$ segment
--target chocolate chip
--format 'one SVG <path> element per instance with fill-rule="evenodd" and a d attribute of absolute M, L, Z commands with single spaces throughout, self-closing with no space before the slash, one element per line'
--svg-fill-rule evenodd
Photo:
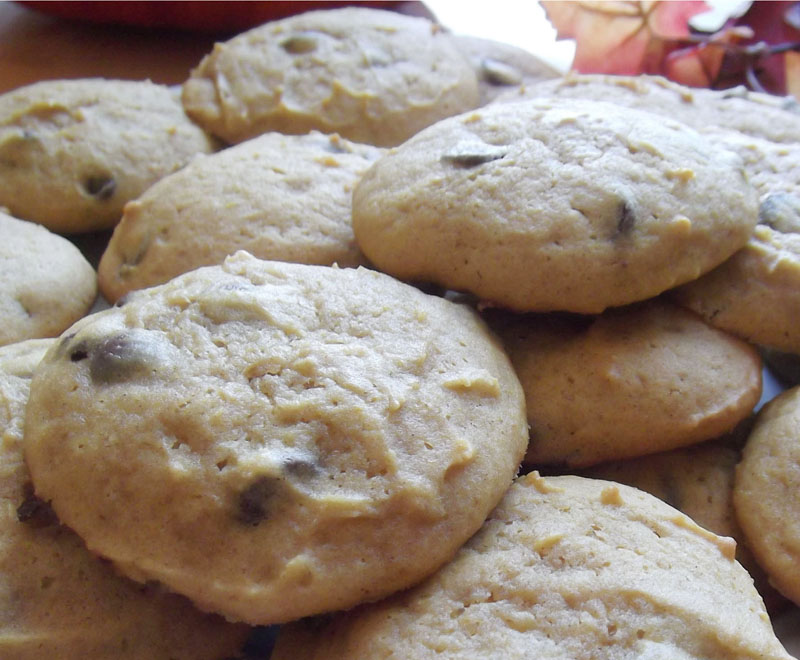
<path fill-rule="evenodd" d="M 288 475 L 294 476 L 302 479 L 314 477 L 318 473 L 319 468 L 315 460 L 294 456 L 286 459 L 283 463 L 283 468 Z"/>
<path fill-rule="evenodd" d="M 458 145 L 449 152 L 442 155 L 441 160 L 446 163 L 458 167 L 468 168 L 503 158 L 507 152 L 507 148 L 491 145 L 478 141 L 469 143 Z"/>
<path fill-rule="evenodd" d="M 249 526 L 256 526 L 268 517 L 268 501 L 275 491 L 275 479 L 265 476 L 260 477 L 239 494 L 237 505 L 236 517 L 239 522 Z"/>
<path fill-rule="evenodd" d="M 518 70 L 504 62 L 490 58 L 484 58 L 481 62 L 481 70 L 482 78 L 490 84 L 497 86 L 511 86 L 521 84 L 523 80 Z"/>
<path fill-rule="evenodd" d="M 73 362 L 78 362 L 83 360 L 88 357 L 88 352 L 86 342 L 81 341 L 73 348 L 69 355 L 70 360 Z"/>
<path fill-rule="evenodd" d="M 630 233 L 636 223 L 636 219 L 635 212 L 627 201 L 623 199 L 620 203 L 617 210 L 618 218 L 615 237 L 626 235 Z"/>
<path fill-rule="evenodd" d="M 314 51 L 317 47 L 317 42 L 315 38 L 307 34 L 296 34 L 280 42 L 280 46 L 288 53 L 293 54 L 305 54 Z"/>
<path fill-rule="evenodd" d="M 116 182 L 112 177 L 106 176 L 91 176 L 86 179 L 83 186 L 89 195 L 101 201 L 106 201 L 112 197 L 116 189 Z"/>
<path fill-rule="evenodd" d="M 28 524 L 34 527 L 43 527 L 60 524 L 58 518 L 49 503 L 37 497 L 34 492 L 33 485 L 28 482 L 23 487 L 23 501 L 17 509 L 16 514 L 19 522 Z"/>
<path fill-rule="evenodd" d="M 158 367 L 164 365 L 168 358 L 167 347 L 163 341 L 159 342 L 150 332 L 140 330 L 121 333 L 104 339 L 90 349 L 91 360 L 89 367 L 90 377 L 95 384 L 110 384 L 122 382 L 149 375 Z"/>
<path fill-rule="evenodd" d="M 767 226 L 781 233 L 800 233 L 800 198 L 790 193 L 775 193 L 766 197 L 761 201 L 759 209 L 759 223 Z"/>

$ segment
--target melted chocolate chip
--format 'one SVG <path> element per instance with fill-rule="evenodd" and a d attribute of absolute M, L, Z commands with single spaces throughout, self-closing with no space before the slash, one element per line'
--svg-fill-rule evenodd
<path fill-rule="evenodd" d="M 760 203 L 758 217 L 759 223 L 767 226 L 781 233 L 800 233 L 800 198 L 792 194 L 786 193 L 777 193 L 766 196 Z"/>
<path fill-rule="evenodd" d="M 315 38 L 306 34 L 296 34 L 280 42 L 280 46 L 289 54 L 305 54 L 314 51 L 317 47 L 317 42 Z"/>
<path fill-rule="evenodd" d="M 109 384 L 121 382 L 148 375 L 155 368 L 160 365 L 164 357 L 162 347 L 155 342 L 147 338 L 148 334 L 141 331 L 135 334 L 131 333 L 121 333 L 105 339 L 91 349 L 91 359 L 89 369 L 90 377 L 95 384 Z"/>
<path fill-rule="evenodd" d="M 634 211 L 626 200 L 623 199 L 620 203 L 617 211 L 618 217 L 615 236 L 621 236 L 629 234 L 635 225 L 636 223 L 636 217 Z"/>
<path fill-rule="evenodd" d="M 236 517 L 239 522 L 249 526 L 256 526 L 268 517 L 268 501 L 275 491 L 275 479 L 264 476 L 260 477 L 239 494 L 236 513 Z"/>
<path fill-rule="evenodd" d="M 116 183 L 114 179 L 110 177 L 97 176 L 93 176 L 87 178 L 84 182 L 84 188 L 89 195 L 101 201 L 106 201 L 112 197 L 116 189 Z"/>
<path fill-rule="evenodd" d="M 32 483 L 26 483 L 23 488 L 23 501 L 18 507 L 16 512 L 18 521 L 36 527 L 43 527 L 60 524 L 58 518 L 49 503 L 37 497 L 34 492 Z"/>
<path fill-rule="evenodd" d="M 478 142 L 470 144 L 457 146 L 449 152 L 442 155 L 441 160 L 446 163 L 457 167 L 468 168 L 477 166 L 492 161 L 502 159 L 506 154 L 508 150 L 504 147 L 499 147 Z"/>

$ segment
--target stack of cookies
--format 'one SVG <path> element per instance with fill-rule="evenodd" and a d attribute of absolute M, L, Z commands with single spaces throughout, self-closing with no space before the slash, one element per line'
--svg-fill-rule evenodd
<path fill-rule="evenodd" d="M 748 93 L 692 90 L 658 79 L 560 75 L 523 50 L 449 32 L 430 21 L 375 9 L 345 8 L 309 12 L 263 25 L 214 47 L 178 91 L 141 81 L 47 81 L 0 96 L 0 217 L 8 255 L 0 261 L 5 326 L 0 332 L 0 394 L 3 514 L 0 536 L 0 656 L 12 658 L 429 658 L 789 658 L 769 619 L 800 602 L 796 482 L 800 393 L 792 387 L 764 407 L 762 354 L 800 354 L 799 213 L 793 145 L 800 133 L 800 114 L 783 100 Z M 97 271 L 65 236 L 105 230 Z M 262 642 L 280 625 L 276 647 Z"/>

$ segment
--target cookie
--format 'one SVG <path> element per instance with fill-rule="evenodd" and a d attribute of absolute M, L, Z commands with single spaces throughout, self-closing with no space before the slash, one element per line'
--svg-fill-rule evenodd
<path fill-rule="evenodd" d="M 65 238 L 52 233 L 42 226 L 15 218 L 0 211 L 0 284 L 0 346 L 32 338 L 55 337 L 90 310 L 97 293 L 97 277 L 95 271 L 78 249 Z"/>
<path fill-rule="evenodd" d="M 796 513 L 800 480 L 800 445 L 798 431 L 800 427 L 800 387 L 794 387 L 780 394 L 761 409 L 753 429 L 744 448 L 742 461 L 737 467 L 734 485 L 734 504 L 738 521 L 755 556 L 768 575 L 773 586 L 796 604 L 800 604 L 800 527 Z"/>
<path fill-rule="evenodd" d="M 424 578 L 449 558 L 478 528 L 512 482 L 528 437 L 522 390 L 503 349 L 472 309 L 426 294 L 375 271 L 260 261 L 241 251 L 218 266 L 194 270 L 163 285 L 131 293 L 124 305 L 94 315 L 69 329 L 36 371 L 26 421 L 26 456 L 39 497 L 51 502 L 59 517 L 85 538 L 88 546 L 135 580 L 156 580 L 231 619 L 263 624 L 276 623 L 385 596 Z"/>
<path fill-rule="evenodd" d="M 746 343 L 712 327 L 693 314 L 665 301 L 653 300 L 628 307 L 608 310 L 598 317 L 567 317 L 555 315 L 524 315 L 496 326 L 524 389 L 531 441 L 524 461 L 531 466 L 552 465 L 583 467 L 606 461 L 645 455 L 708 440 L 732 429 L 752 412 L 762 393 L 761 360 L 756 350 Z"/>
<path fill-rule="evenodd" d="M 199 63 L 183 86 L 182 100 L 188 115 L 212 133 L 229 142 L 239 142 L 270 130 L 301 135 L 313 129 L 340 135 L 353 141 L 381 146 L 395 146 L 439 119 L 473 108 L 479 104 L 478 82 L 472 67 L 437 26 L 429 20 L 371 8 L 349 7 L 312 11 L 268 23 L 219 44 Z"/>
<path fill-rule="evenodd" d="M 131 290 L 159 284 L 193 268 L 220 263 L 226 256 L 243 248 L 258 258 L 323 265 L 355 266 L 366 262 L 355 243 L 351 223 L 351 190 L 362 173 L 383 152 L 380 148 L 354 143 L 338 137 L 313 132 L 304 136 L 289 136 L 276 133 L 266 134 L 207 157 L 199 157 L 181 170 L 156 183 L 138 199 L 126 205 L 122 219 L 116 227 L 98 268 L 101 292 L 112 302 Z"/>
<path fill-rule="evenodd" d="M 272 660 L 291 658 L 338 660 L 364 660 L 378 657 L 467 659 L 578 658 L 647 658 L 722 659 L 790 658 L 774 634 L 762 602 L 745 570 L 734 559 L 734 541 L 704 530 L 686 516 L 651 495 L 620 484 L 574 476 L 543 478 L 534 473 L 518 479 L 478 534 L 468 542 L 455 559 L 418 587 L 369 607 L 362 607 L 324 619 L 293 623 L 282 629 Z"/>
<path fill-rule="evenodd" d="M 360 248 L 376 267 L 401 279 L 428 281 L 456 290 L 466 290 L 490 302 L 519 311 L 564 311 L 591 313 L 651 297 L 698 276 L 719 264 L 746 243 L 757 220 L 757 193 L 747 184 L 740 157 L 707 141 L 687 126 L 603 102 L 540 99 L 517 103 L 497 104 L 438 122 L 377 161 L 358 182 L 353 195 L 353 226 Z"/>
<path fill-rule="evenodd" d="M 687 283 L 670 292 L 670 297 L 676 302 L 696 312 L 713 325 L 756 344 L 788 353 L 800 353 L 800 224 L 795 216 L 795 203 L 800 204 L 800 198 L 784 195 L 766 197 L 761 204 L 761 220 L 746 246 L 715 269 L 696 280 Z"/>
<path fill-rule="evenodd" d="M 542 81 L 502 95 L 496 102 L 515 102 L 522 98 L 546 97 L 591 99 L 612 102 L 624 107 L 643 110 L 688 124 L 699 131 L 725 129 L 776 142 L 794 143 L 800 140 L 800 104 L 791 96 L 782 97 L 751 91 L 742 86 L 724 90 L 687 87 L 660 76 L 640 75 L 635 76 L 592 74 L 582 74 L 571 72 L 560 79 Z"/>
<path fill-rule="evenodd" d="M 561 77 L 562 73 L 537 56 L 522 48 L 506 43 L 469 35 L 455 34 L 449 36 L 457 49 L 473 66 L 479 83 L 480 105 L 484 105 L 502 94 L 506 94 L 515 89 L 541 81 Z"/>
<path fill-rule="evenodd" d="M 6 206 L 14 216 L 40 223 L 59 233 L 85 232 L 113 227 L 120 217 L 125 203 L 138 196 L 156 180 L 182 167 L 197 153 L 213 151 L 215 144 L 208 135 L 188 119 L 173 91 L 166 86 L 143 81 L 95 79 L 41 81 L 0 95 L 0 206 Z"/>
<path fill-rule="evenodd" d="M 643 490 L 663 500 L 691 518 L 700 525 L 718 535 L 735 538 L 736 544 L 736 558 L 751 575 L 770 613 L 775 613 L 786 609 L 789 603 L 771 587 L 765 574 L 747 546 L 745 537 L 736 519 L 733 503 L 734 472 L 741 457 L 739 446 L 726 437 L 691 446 L 627 460 L 603 463 L 583 471 L 582 476 L 618 482 Z"/>
<path fill-rule="evenodd" d="M 118 576 L 109 564 L 90 554 L 79 537 L 60 523 L 46 502 L 33 497 L 31 481 L 22 456 L 23 420 L 31 376 L 40 359 L 57 340 L 39 338 L 0 348 L 0 657 L 16 660 L 39 660 L 46 657 L 64 660 L 138 660 L 153 659 L 212 660 L 239 655 L 250 632 L 247 626 L 226 623 L 219 617 L 200 613 L 183 597 L 162 593 L 155 585 L 143 586 Z"/>

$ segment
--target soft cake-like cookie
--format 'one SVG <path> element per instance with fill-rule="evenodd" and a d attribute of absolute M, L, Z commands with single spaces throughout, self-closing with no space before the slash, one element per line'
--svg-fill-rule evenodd
<path fill-rule="evenodd" d="M 329 136 L 314 132 L 304 136 L 289 136 L 272 132 L 207 157 L 199 157 L 181 170 L 156 183 L 138 199 L 126 205 L 121 222 L 116 227 L 98 268 L 100 289 L 111 302 L 131 290 L 163 283 L 175 276 L 198 267 L 217 264 L 240 248 L 259 258 L 324 265 L 354 266 L 365 262 L 355 242 L 351 226 L 352 188 L 360 176 L 382 152 L 380 148 L 354 143 L 335 135 Z"/>
<path fill-rule="evenodd" d="M 380 657 L 469 659 L 588 658 L 615 660 L 622 658 L 680 658 L 684 660 L 790 659 L 774 634 L 762 602 L 745 570 L 734 559 L 734 541 L 704 530 L 686 516 L 647 493 L 620 484 L 572 476 L 542 478 L 534 473 L 518 479 L 478 534 L 468 542 L 455 559 L 418 587 L 375 604 L 323 619 L 293 623 L 282 629 L 272 660 L 299 658 L 310 660 L 369 660 Z"/>
<path fill-rule="evenodd" d="M 658 497 L 687 515 L 700 525 L 720 536 L 729 536 L 736 540 L 736 557 L 753 577 L 756 586 L 770 612 L 774 613 L 786 609 L 788 602 L 770 586 L 766 576 L 749 549 L 742 531 L 736 519 L 733 503 L 733 489 L 735 468 L 741 457 L 737 440 L 726 436 L 712 441 L 637 458 L 600 464 L 582 472 L 583 476 L 614 481 L 638 488 Z M 749 424 L 745 424 L 745 433 L 749 428 Z"/>
<path fill-rule="evenodd" d="M 471 66 L 436 25 L 426 19 L 371 8 L 349 7 L 312 11 L 265 24 L 218 45 L 202 61 L 183 85 L 183 102 L 188 114 L 211 132 L 229 142 L 238 142 L 267 131 L 301 134 L 313 129 L 338 134 L 354 141 L 382 146 L 398 145 L 424 127 L 440 119 L 479 105 L 478 81 Z"/>
<path fill-rule="evenodd" d="M 512 89 L 544 80 L 561 77 L 562 73 L 527 50 L 506 43 L 469 35 L 455 34 L 449 36 L 457 49 L 470 61 L 478 78 L 480 93 L 480 104 L 484 105 L 501 94 L 509 93 Z"/>
<path fill-rule="evenodd" d="M 57 232 L 83 232 L 112 227 L 119 219 L 124 204 L 139 195 L 159 178 L 180 168 L 197 153 L 213 151 L 215 145 L 207 134 L 187 118 L 178 99 L 168 87 L 149 82 L 99 79 L 41 81 L 0 95 L 0 205 L 6 206 L 13 215 L 40 223 Z"/>
<path fill-rule="evenodd" d="M 746 246 L 711 272 L 670 292 L 670 298 L 699 314 L 711 324 L 754 343 L 791 353 L 800 353 L 800 223 L 793 205 L 800 204 L 800 198 L 780 194 L 765 198 L 761 204 L 761 220 Z"/>
<path fill-rule="evenodd" d="M 708 440 L 732 429 L 750 414 L 761 396 L 761 356 L 748 344 L 708 325 L 696 315 L 665 301 L 655 300 L 609 311 L 597 317 L 521 316 L 497 327 L 524 389 L 531 441 L 524 461 L 533 466 L 552 464 L 574 467 L 593 465 L 603 461 L 640 456 Z"/>
<path fill-rule="evenodd" d="M 183 597 L 161 592 L 156 585 L 143 586 L 118 576 L 109 564 L 90 554 L 79 537 L 59 523 L 47 503 L 34 497 L 30 477 L 22 456 L 24 412 L 32 373 L 47 349 L 55 343 L 56 339 L 38 339 L 0 347 L 0 657 L 9 660 L 40 660 L 47 657 L 63 660 L 211 660 L 239 656 L 250 630 L 246 625 L 225 623 L 220 617 L 200 613 Z"/>
<path fill-rule="evenodd" d="M 800 486 L 800 386 L 784 392 L 771 401 L 761 410 L 743 451 L 743 459 L 737 467 L 734 488 L 734 504 L 738 520 L 754 554 L 776 588 L 795 603 L 800 605 L 800 520 L 797 515 Z"/>
<path fill-rule="evenodd" d="M 0 346 L 27 339 L 56 336 L 86 313 L 91 307 L 97 292 L 97 277 L 95 271 L 77 248 L 65 238 L 52 233 L 42 226 L 15 218 L 0 211 L 0 335 Z"/>
<path fill-rule="evenodd" d="M 541 99 L 511 104 L 496 104 L 438 122 L 377 161 L 356 186 L 353 199 L 353 225 L 357 241 L 368 258 L 380 269 L 402 279 L 430 281 L 455 290 L 467 290 L 489 301 L 521 311 L 568 311 L 590 313 L 648 298 L 709 271 L 746 243 L 757 220 L 757 196 L 746 180 L 739 156 L 713 144 L 685 125 L 602 102 Z"/>
<path fill-rule="evenodd" d="M 522 391 L 504 351 L 471 308 L 425 294 L 376 271 L 260 261 L 241 251 L 220 266 L 194 270 L 158 287 L 133 292 L 126 303 L 75 324 L 45 358 L 34 377 L 26 422 L 26 454 L 39 498 L 51 501 L 60 518 L 85 538 L 88 546 L 137 580 L 158 580 L 193 599 L 200 607 L 253 623 L 280 622 L 377 598 L 417 582 L 445 562 L 480 525 L 511 483 L 528 442 Z"/>
<path fill-rule="evenodd" d="M 648 111 L 689 125 L 700 131 L 726 129 L 776 142 L 794 143 L 800 141 L 800 104 L 791 96 L 782 97 L 750 91 L 743 86 L 724 90 L 688 87 L 659 76 L 640 75 L 636 76 L 593 74 L 582 74 L 571 72 L 559 79 L 541 81 L 501 96 L 497 102 L 517 102 L 520 98 L 555 97 L 564 99 L 577 98 L 609 101 L 621 106 Z"/>

